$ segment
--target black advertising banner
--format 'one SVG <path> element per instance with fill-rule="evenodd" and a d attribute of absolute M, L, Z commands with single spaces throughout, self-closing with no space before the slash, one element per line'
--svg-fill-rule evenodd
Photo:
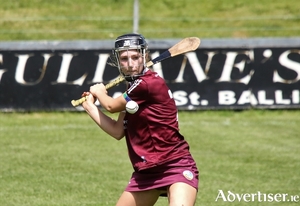
<path fill-rule="evenodd" d="M 231 109 L 266 108 L 278 109 L 285 108 L 300 108 L 299 92 L 300 88 L 300 45 L 291 47 L 275 47 L 269 46 L 256 48 L 242 47 L 200 47 L 196 51 L 168 59 L 153 66 L 153 70 L 165 79 L 171 90 L 179 110 Z M 43 48 L 33 50 L 29 49 L 0 50 L 0 111 L 44 111 L 81 110 L 81 107 L 75 108 L 70 104 L 70 100 L 79 98 L 83 91 L 87 91 L 91 85 L 100 82 L 107 83 L 119 75 L 118 69 L 107 65 L 111 49 L 41 49 Z M 126 84 L 123 83 L 109 90 L 110 95 L 117 96 L 124 92 Z M 152 50 L 150 45 L 151 57 L 154 58 L 167 49 L 157 47 Z"/>
<path fill-rule="evenodd" d="M 269 48 L 265 49 L 216 49 L 212 50 L 200 49 L 194 53 L 189 53 L 182 57 L 173 59 L 169 61 L 163 70 L 164 77 L 167 81 L 174 94 L 178 107 L 186 109 L 243 109 L 251 107 L 262 108 L 299 108 L 300 70 L 300 49 L 278 48 Z"/>

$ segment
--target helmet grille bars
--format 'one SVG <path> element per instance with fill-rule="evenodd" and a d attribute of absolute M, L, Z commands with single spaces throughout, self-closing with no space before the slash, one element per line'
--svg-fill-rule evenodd
<path fill-rule="evenodd" d="M 144 69 L 146 66 L 146 54 L 148 50 L 148 45 L 145 39 L 142 35 L 138 34 L 127 34 L 120 36 L 116 39 L 115 43 L 115 47 L 113 51 L 113 54 L 115 58 L 115 61 L 119 70 L 120 74 L 124 76 L 127 81 L 132 81 L 134 80 L 143 74 L 143 70 L 140 74 L 131 76 L 125 75 L 122 71 L 121 66 L 119 60 L 119 52 L 126 50 L 139 50 L 143 57 L 143 59 Z"/>

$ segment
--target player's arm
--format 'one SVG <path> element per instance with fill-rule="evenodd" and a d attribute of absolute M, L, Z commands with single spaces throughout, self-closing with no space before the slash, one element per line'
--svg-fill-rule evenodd
<path fill-rule="evenodd" d="M 96 84 L 90 87 L 90 91 L 93 96 L 97 98 L 100 103 L 101 106 L 106 110 L 111 113 L 124 111 L 126 106 L 126 101 L 122 95 L 120 97 L 114 98 L 113 98 L 108 95 L 107 96 L 107 91 L 104 85 L 102 83 L 100 84 Z"/>
<path fill-rule="evenodd" d="M 92 95 L 89 95 L 86 102 L 85 101 L 82 105 L 85 110 L 98 126 L 104 131 L 111 136 L 118 140 L 122 139 L 124 136 L 124 128 L 123 121 L 125 114 L 125 112 L 120 112 L 117 120 L 115 120 L 103 113 L 94 103 L 95 99 Z"/>

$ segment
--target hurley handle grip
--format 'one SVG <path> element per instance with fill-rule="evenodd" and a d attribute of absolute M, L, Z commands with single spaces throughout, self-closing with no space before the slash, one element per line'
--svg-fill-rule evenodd
<path fill-rule="evenodd" d="M 108 89 L 109 89 L 117 85 L 125 80 L 126 79 L 122 76 L 117 77 L 115 80 L 114 80 L 105 85 L 105 88 Z M 72 100 L 71 103 L 74 107 L 76 107 L 82 104 L 83 102 L 87 100 L 87 96 L 85 96 L 81 98 L 76 100 Z"/>

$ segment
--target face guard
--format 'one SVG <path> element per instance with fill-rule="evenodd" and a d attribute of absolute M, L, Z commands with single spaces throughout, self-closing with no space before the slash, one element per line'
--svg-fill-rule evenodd
<path fill-rule="evenodd" d="M 133 81 L 143 74 L 145 68 L 146 60 L 146 54 L 148 51 L 148 47 L 147 43 L 145 39 L 142 35 L 138 34 L 127 34 L 120 36 L 116 39 L 115 44 L 115 49 L 112 51 L 115 63 L 119 70 L 120 74 L 122 74 L 127 81 Z M 142 56 L 143 60 L 143 69 L 141 73 L 136 75 L 126 75 L 122 72 L 121 65 L 119 60 L 121 51 L 127 51 L 129 50 L 136 50 L 140 52 Z"/>

